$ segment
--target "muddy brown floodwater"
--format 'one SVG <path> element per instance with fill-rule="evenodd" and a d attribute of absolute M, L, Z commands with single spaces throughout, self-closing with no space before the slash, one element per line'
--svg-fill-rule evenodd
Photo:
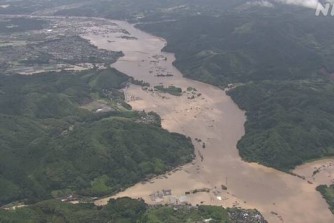
<path fill-rule="evenodd" d="M 112 197 L 128 196 L 135 198 L 142 198 L 148 203 L 152 204 L 168 202 L 185 201 L 194 205 L 198 204 L 219 205 L 227 207 L 257 208 L 269 222 L 308 223 L 334 223 L 334 217 L 329 210 L 325 201 L 315 189 L 318 183 L 329 183 L 333 178 L 333 168 L 329 165 L 333 160 L 318 161 L 314 164 L 307 164 L 296 169 L 296 173 L 306 175 L 309 181 L 269 168 L 253 163 L 243 162 L 239 155 L 236 146 L 237 142 L 244 134 L 245 113 L 227 96 L 223 90 L 213 86 L 185 78 L 172 64 L 175 59 L 173 54 L 161 52 L 167 41 L 139 30 L 129 23 L 121 21 L 110 21 L 110 24 L 96 27 L 90 27 L 91 31 L 86 33 L 83 37 L 88 39 L 99 48 L 123 52 L 125 56 L 119 59 L 113 66 L 117 69 L 135 78 L 149 83 L 153 86 L 162 84 L 166 87 L 172 85 L 182 88 L 185 92 L 182 96 L 178 96 L 145 90 L 138 86 L 132 85 L 125 89 L 127 101 L 136 110 L 156 111 L 162 118 L 162 126 L 170 131 L 177 132 L 191 137 L 195 146 L 196 160 L 162 176 L 157 177 L 146 182 L 139 183 Z M 151 194 L 169 188 L 173 195 L 162 199 L 153 199 Z M 317 176 L 312 178 L 313 169 L 327 165 L 320 170 L 319 176 L 322 180 L 317 181 Z M 206 192 L 191 193 L 185 196 L 186 192 L 205 188 L 210 190 Z M 106 198 L 96 201 L 96 205 L 105 205 L 110 198 Z M 228 190 L 223 190 L 222 185 L 226 186 Z M 187 91 L 188 86 L 194 88 Z"/>

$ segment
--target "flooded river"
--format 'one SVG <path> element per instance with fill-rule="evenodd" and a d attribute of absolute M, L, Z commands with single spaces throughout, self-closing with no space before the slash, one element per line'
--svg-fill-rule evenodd
<path fill-rule="evenodd" d="M 173 85 L 182 88 L 184 92 L 181 96 L 174 96 L 153 91 L 144 90 L 140 87 L 132 85 L 125 90 L 127 101 L 136 110 L 156 111 L 162 118 L 162 126 L 170 131 L 181 133 L 192 138 L 195 148 L 196 158 L 193 162 L 167 174 L 133 186 L 113 197 L 129 196 L 135 198 L 142 198 L 148 203 L 186 201 L 194 205 L 199 204 L 221 205 L 228 207 L 257 208 L 269 222 L 306 223 L 334 223 L 334 217 L 329 210 L 325 201 L 315 189 L 318 183 L 330 183 L 333 179 L 333 160 L 320 161 L 299 167 L 294 172 L 306 176 L 307 180 L 253 163 L 248 163 L 241 160 L 236 147 L 237 142 L 244 135 L 245 112 L 240 110 L 234 102 L 220 89 L 210 85 L 184 78 L 181 73 L 171 64 L 175 59 L 173 54 L 161 52 L 167 41 L 141 31 L 129 24 L 121 21 L 110 21 L 110 24 L 91 28 L 91 32 L 87 32 L 83 37 L 89 39 L 92 43 L 100 48 L 117 51 L 123 51 L 125 56 L 119 59 L 113 66 L 117 69 L 135 78 L 149 83 L 153 86 L 162 84 L 166 87 Z M 173 194 L 167 199 L 155 199 L 152 194 L 169 188 Z M 108 198 L 96 201 L 99 206 L 107 203 Z M 313 177 L 312 172 L 319 167 L 319 182 L 317 176 Z M 186 192 L 205 189 L 205 192 L 191 193 L 185 196 Z"/>

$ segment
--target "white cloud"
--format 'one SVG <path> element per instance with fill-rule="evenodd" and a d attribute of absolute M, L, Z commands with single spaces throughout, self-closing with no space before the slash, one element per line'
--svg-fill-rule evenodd
<path fill-rule="evenodd" d="M 246 3 L 247 5 L 252 6 L 267 7 L 274 7 L 274 5 L 272 3 L 265 0 L 261 0 L 257 1 L 252 1 L 252 2 L 250 1 Z"/>
<path fill-rule="evenodd" d="M 317 0 L 275 0 L 273 1 L 279 2 L 285 4 L 296 5 L 305 7 L 310 8 L 317 8 L 317 6 L 319 3 L 319 1 Z"/>

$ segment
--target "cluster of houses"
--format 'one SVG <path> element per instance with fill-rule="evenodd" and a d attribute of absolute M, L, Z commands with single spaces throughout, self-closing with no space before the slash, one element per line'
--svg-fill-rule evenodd
<path fill-rule="evenodd" d="M 164 189 L 161 191 L 157 191 L 151 194 L 150 193 L 150 197 L 151 201 L 157 204 L 162 204 L 179 205 L 184 205 L 188 204 L 187 200 L 187 196 L 173 196 L 172 194 L 172 190 L 168 189 Z"/>

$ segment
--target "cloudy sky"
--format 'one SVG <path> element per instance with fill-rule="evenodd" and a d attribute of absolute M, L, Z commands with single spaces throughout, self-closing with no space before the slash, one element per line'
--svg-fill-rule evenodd
<path fill-rule="evenodd" d="M 317 1 L 319 0 L 274 0 L 274 1 L 286 4 L 297 5 L 299 5 L 305 7 L 312 8 L 316 8 L 319 2 Z"/>

